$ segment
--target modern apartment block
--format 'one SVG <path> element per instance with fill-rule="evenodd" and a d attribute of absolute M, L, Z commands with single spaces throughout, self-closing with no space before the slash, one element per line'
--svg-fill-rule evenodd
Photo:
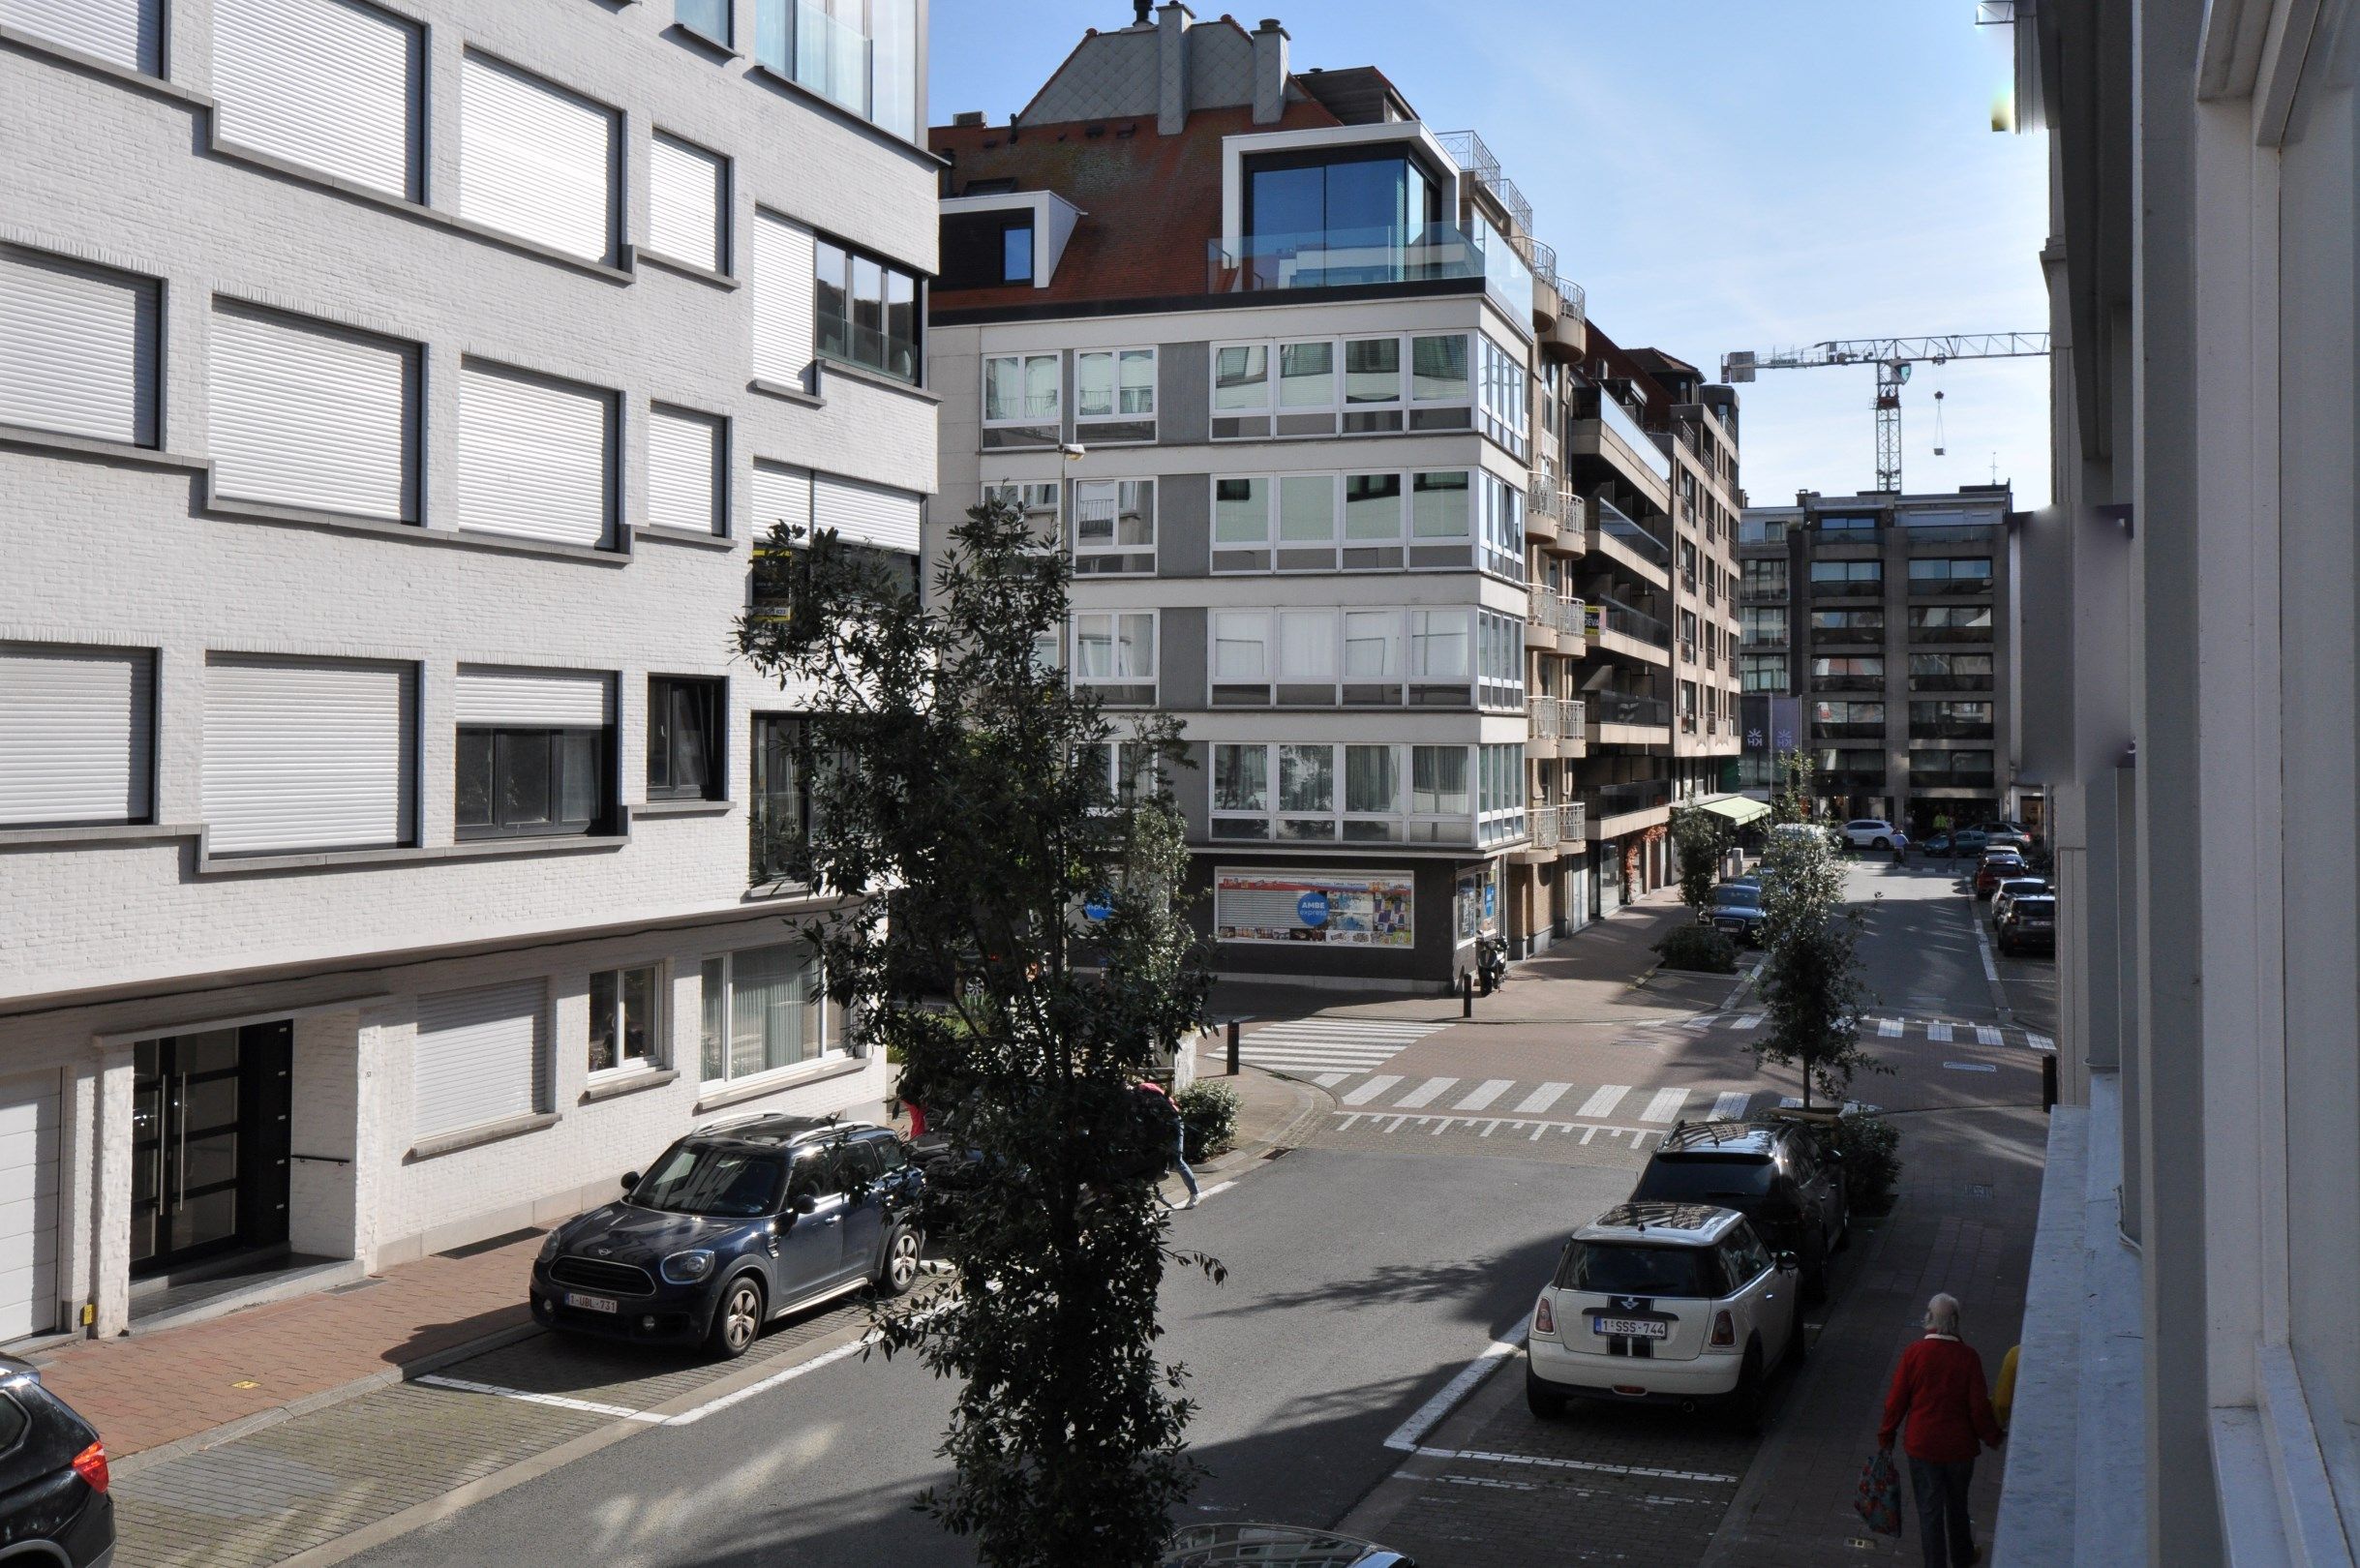
<path fill-rule="evenodd" d="M 1609 348 L 1534 231 L 1531 208 L 1474 133 L 1432 131 L 1380 70 L 1294 70 L 1286 30 L 1139 4 L 1133 25 L 1088 35 L 1008 125 L 965 113 L 930 134 L 943 159 L 942 277 L 928 323 L 929 378 L 943 397 L 942 493 L 928 518 L 933 539 L 986 495 L 1017 500 L 1074 559 L 1074 617 L 1057 657 L 1117 709 L 1164 709 L 1182 719 L 1192 767 L 1170 781 L 1187 820 L 1203 920 L 1226 972 L 1437 988 L 1467 968 L 1482 931 L 1533 952 L 1614 900 L 1626 842 L 1663 824 L 1676 748 L 1702 754 L 1718 732 L 1675 730 L 1678 605 L 1726 609 L 1730 545 L 1722 534 L 1717 602 L 1674 588 L 1673 464 L 1727 462 L 1715 498 L 1733 527 L 1734 407 L 1728 394 L 1616 357 L 1612 392 L 1598 385 Z M 1735 650 L 1691 655 L 1698 714 L 1728 713 Z"/>
<path fill-rule="evenodd" d="M 108 1335 L 208 1297 L 319 1286 L 607 1200 L 619 1174 L 723 1109 L 874 1109 L 888 1083 L 823 994 L 802 927 L 815 901 L 767 875 L 761 850 L 797 825 L 796 694 L 759 681 L 728 650 L 756 536 L 781 517 L 819 523 L 912 556 L 934 471 L 934 400 L 922 386 L 918 299 L 937 255 L 931 160 L 922 147 L 924 0 L 787 5 L 786 0 L 90 0 L 0 7 L 0 491 L 10 559 L 0 574 L 0 1342 L 77 1327 Z"/>
<path fill-rule="evenodd" d="M 1740 545 L 1742 679 L 1747 693 L 1797 698 L 1801 747 L 1817 753 L 1821 809 L 1836 818 L 1874 817 L 1894 821 L 1922 837 L 1942 815 L 1964 827 L 2024 812 L 2033 830 L 2041 832 L 2039 796 L 2024 798 L 2016 787 L 2016 516 L 2007 485 L 1964 486 L 1955 494 L 1800 495 L 1794 506 L 1750 507 L 1743 512 Z"/>

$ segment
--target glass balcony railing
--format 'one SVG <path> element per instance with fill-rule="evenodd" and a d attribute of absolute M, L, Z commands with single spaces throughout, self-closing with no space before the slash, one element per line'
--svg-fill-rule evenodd
<path fill-rule="evenodd" d="M 1672 712 L 1668 703 L 1660 699 L 1607 690 L 1593 690 L 1585 699 L 1590 716 L 1596 717 L 1601 724 L 1631 725 L 1658 728 L 1669 728 Z"/>
<path fill-rule="evenodd" d="M 1662 620 L 1609 598 L 1597 597 L 1586 602 L 1602 607 L 1601 629 L 1619 633 L 1668 650 L 1672 648 L 1672 629 Z"/>
<path fill-rule="evenodd" d="M 1637 419 L 1612 395 L 1601 391 L 1596 395 L 1600 418 L 1645 466 L 1667 485 L 1671 479 L 1671 459 L 1645 431 Z"/>
<path fill-rule="evenodd" d="M 1417 233 L 1387 227 L 1255 234 L 1208 244 L 1208 289 L 1212 293 L 1251 292 L 1476 279 L 1485 277 L 1485 256 L 1466 233 L 1448 225 L 1434 225 Z"/>
<path fill-rule="evenodd" d="M 1588 816 L 1602 819 L 1669 805 L 1671 794 L 1669 781 L 1657 780 L 1635 783 L 1611 785 L 1585 790 L 1584 808 Z"/>
<path fill-rule="evenodd" d="M 1602 497 L 1594 502 L 1595 528 L 1600 533 L 1619 542 L 1651 564 L 1669 572 L 1673 556 L 1669 546 Z"/>

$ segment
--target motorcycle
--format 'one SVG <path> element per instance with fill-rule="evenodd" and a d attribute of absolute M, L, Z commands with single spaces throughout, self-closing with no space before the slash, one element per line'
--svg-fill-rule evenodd
<path fill-rule="evenodd" d="M 1481 993 L 1488 996 L 1504 983 L 1507 970 L 1507 948 L 1503 938 L 1492 934 L 1479 937 L 1477 945 L 1477 978 Z"/>

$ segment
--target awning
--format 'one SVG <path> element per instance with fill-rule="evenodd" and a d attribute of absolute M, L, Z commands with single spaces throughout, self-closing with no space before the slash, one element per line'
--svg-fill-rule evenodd
<path fill-rule="evenodd" d="M 1770 814 L 1770 808 L 1767 802 L 1737 796 L 1701 803 L 1700 809 L 1725 817 L 1733 826 L 1743 826 Z"/>

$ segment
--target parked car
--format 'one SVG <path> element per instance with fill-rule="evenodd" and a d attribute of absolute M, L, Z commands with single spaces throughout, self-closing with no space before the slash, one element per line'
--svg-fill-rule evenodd
<path fill-rule="evenodd" d="M 2004 878 L 1998 885 L 1994 894 L 1991 920 L 1995 931 L 2007 913 L 2012 898 L 2028 894 L 2046 894 L 2053 891 L 2046 880 L 2036 876 Z"/>
<path fill-rule="evenodd" d="M 759 1115 L 699 1129 L 667 1148 L 647 1173 L 624 1175 L 625 1196 L 552 1230 L 531 1272 L 530 1308 L 536 1320 L 553 1328 L 652 1342 L 702 1343 L 720 1357 L 742 1355 L 768 1320 L 870 1283 L 889 1295 L 906 1291 L 917 1280 L 923 1246 L 915 1213 L 923 1180 L 898 1136 L 875 1126 L 780 1115 Z"/>
<path fill-rule="evenodd" d="M 1804 1355 L 1794 1253 L 1770 1250 L 1745 1216 L 1723 1205 L 1632 1201 L 1614 1207 L 1572 1234 L 1534 1307 L 1527 1345 L 1527 1402 L 1533 1415 L 1556 1417 L 1571 1399 L 1678 1404 L 1690 1410 L 1706 1402 L 1723 1403 L 1743 1427 L 1759 1424 L 1768 1371 L 1783 1359 Z"/>
<path fill-rule="evenodd" d="M 1921 839 L 1914 839 L 1913 842 L 1920 851 L 1929 857 L 1948 857 L 1952 852 L 1952 835 L 1947 832 L 1935 832 Z"/>
<path fill-rule="evenodd" d="M 1986 854 L 1980 865 L 1974 880 L 1974 894 L 1979 901 L 1995 895 L 2000 882 L 2012 879 L 2020 879 L 2028 875 L 2023 859 L 2012 852 L 1992 852 Z"/>
<path fill-rule="evenodd" d="M 1953 856 L 1980 855 L 1988 846 L 1988 833 L 1982 829 L 1955 829 L 1951 836 L 1951 852 Z"/>
<path fill-rule="evenodd" d="M 95 1430 L 40 1382 L 38 1368 L 15 1357 L 0 1354 L 0 1562 L 31 1568 L 89 1568 L 112 1561 L 115 1527 L 107 1455 Z"/>
<path fill-rule="evenodd" d="M 2035 949 L 2054 953 L 2056 938 L 2056 900 L 2052 894 L 2024 894 L 2016 897 L 1999 927 L 1996 940 L 2001 953 L 2010 954 Z"/>
<path fill-rule="evenodd" d="M 2033 842 L 2029 835 L 2013 829 L 1995 829 L 1989 834 L 1986 841 L 1986 848 L 2009 848 L 2020 853 L 2028 852 Z"/>
<path fill-rule="evenodd" d="M 1855 819 L 1844 824 L 1839 831 L 1852 849 L 1891 850 L 1892 836 L 1896 830 L 1892 824 L 1883 819 Z"/>
<path fill-rule="evenodd" d="M 1829 1256 L 1848 1239 L 1849 1204 L 1838 1161 L 1826 1153 L 1812 1129 L 1781 1117 L 1679 1124 L 1660 1143 L 1631 1191 L 1632 1201 L 1719 1205 L 1742 1212 L 1771 1249 L 1794 1251 L 1800 1261 L 1803 1288 L 1814 1300 L 1825 1293 Z"/>
<path fill-rule="evenodd" d="M 1331 1531 L 1278 1523 L 1198 1523 L 1183 1527 L 1167 1543 L 1158 1568 L 1241 1568 L 1250 1564 L 1262 1568 L 1417 1568 L 1412 1559 L 1389 1549 Z"/>
<path fill-rule="evenodd" d="M 1759 882 L 1730 882 L 1714 888 L 1712 902 L 1699 912 L 1698 920 L 1744 945 L 1759 946 L 1766 920 Z"/>

